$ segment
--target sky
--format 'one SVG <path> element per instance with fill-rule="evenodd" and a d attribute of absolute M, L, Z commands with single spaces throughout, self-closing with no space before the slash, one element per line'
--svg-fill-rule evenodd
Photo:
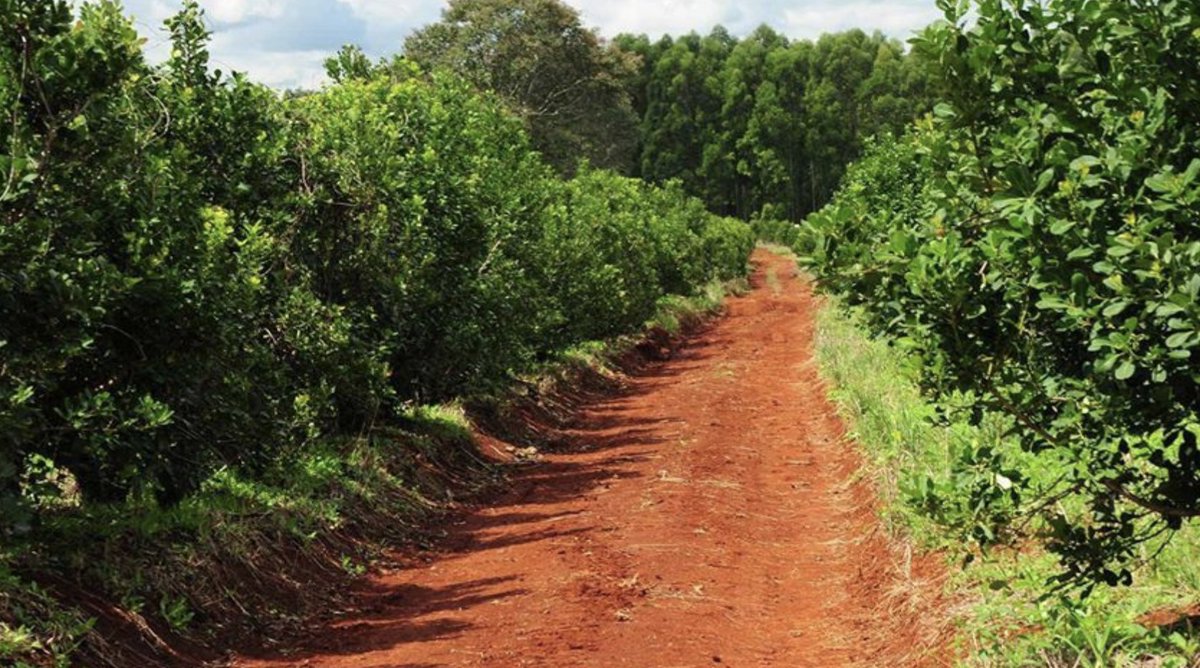
<path fill-rule="evenodd" d="M 397 53 L 412 30 L 437 20 L 446 3 L 441 0 L 200 0 L 213 32 L 211 51 L 214 68 L 246 72 L 252 79 L 278 88 L 317 87 L 324 81 L 323 60 L 343 44 L 356 43 L 375 58 Z M 870 31 L 877 30 L 901 39 L 940 17 L 933 0 L 661 0 L 655 3 L 641 0 L 566 0 L 581 12 L 585 24 L 610 37 L 623 32 L 644 33 L 657 37 L 666 34 L 706 33 L 719 23 L 737 35 L 745 35 L 764 22 L 792 38 L 813 38 L 823 33 L 857 27 Z M 180 0 L 125 0 L 124 5 L 147 40 L 150 59 L 160 60 L 168 50 L 160 23 L 178 9 Z"/>

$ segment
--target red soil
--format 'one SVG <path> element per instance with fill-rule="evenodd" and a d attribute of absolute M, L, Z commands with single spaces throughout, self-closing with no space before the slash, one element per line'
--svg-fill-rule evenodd
<path fill-rule="evenodd" d="M 831 406 L 813 360 L 815 297 L 789 261 L 759 250 L 750 294 L 729 300 L 728 315 L 692 339 L 668 361 L 654 363 L 631 375 L 624 391 L 587 406 L 564 435 L 568 446 L 521 471 L 511 494 L 446 522 L 447 539 L 431 552 L 410 556 L 404 566 L 375 576 L 358 611 L 315 631 L 306 648 L 266 658 L 242 657 L 240 667 L 429 668 L 440 666 L 575 666 L 659 668 L 709 666 L 936 666 L 944 661 L 944 615 L 939 613 L 935 566 L 888 541 L 876 515 L 873 488 L 859 473 L 863 462 Z"/>

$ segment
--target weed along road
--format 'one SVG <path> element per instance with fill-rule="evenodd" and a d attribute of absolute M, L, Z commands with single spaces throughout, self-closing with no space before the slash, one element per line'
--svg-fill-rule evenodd
<path fill-rule="evenodd" d="M 454 519 L 442 544 L 373 579 L 359 610 L 315 631 L 302 649 L 236 660 L 240 668 L 285 666 L 431 668 L 438 666 L 627 666 L 645 668 L 713 666 L 839 667 L 939 665 L 928 650 L 931 611 L 916 609 L 904 592 L 921 588 L 923 564 L 889 542 L 875 515 L 873 491 L 820 380 L 813 355 L 815 297 L 789 260 L 759 249 L 750 293 L 729 299 L 728 313 L 688 340 L 669 360 L 652 363 L 631 374 L 623 390 L 586 406 L 563 437 L 567 445 L 524 470 L 510 495 Z"/>

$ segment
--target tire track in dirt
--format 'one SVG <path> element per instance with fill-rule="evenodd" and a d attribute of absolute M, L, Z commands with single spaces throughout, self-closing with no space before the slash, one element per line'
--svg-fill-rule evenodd
<path fill-rule="evenodd" d="M 915 567 L 884 538 L 874 511 L 874 491 L 857 475 L 862 461 L 847 440 L 812 359 L 816 298 L 789 261 L 760 249 L 750 294 L 729 301 L 728 315 L 691 340 L 670 359 L 631 376 L 627 391 L 589 406 L 565 436 L 570 446 L 520 475 L 514 493 L 452 521 L 442 546 L 374 579 L 362 611 L 314 633 L 308 648 L 275 657 L 239 659 L 240 667 L 429 668 L 448 666 L 630 667 L 763 666 L 802 667 L 938 665 L 939 615 L 912 602 L 932 566 L 918 559 Z"/>

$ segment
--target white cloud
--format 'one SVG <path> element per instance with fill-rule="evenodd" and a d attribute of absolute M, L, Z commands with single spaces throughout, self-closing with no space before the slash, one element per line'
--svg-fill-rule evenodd
<path fill-rule="evenodd" d="M 200 0 L 200 4 L 214 21 L 225 23 L 238 23 L 253 18 L 279 18 L 287 8 L 287 3 L 283 0 Z"/>
<path fill-rule="evenodd" d="M 723 25 L 736 35 L 745 35 L 764 23 L 793 38 L 814 38 L 824 33 L 859 27 L 869 32 L 879 30 L 893 37 L 902 39 L 941 16 L 932 0 L 790 0 L 667 0 L 651 3 L 640 0 L 567 0 L 580 10 L 586 22 L 609 36 L 624 32 L 645 33 L 654 38 L 664 33 L 676 35 L 694 31 L 705 35 L 717 24 Z"/>
<path fill-rule="evenodd" d="M 432 0 L 403 0 L 398 2 L 393 0 L 337 0 L 341 3 L 350 6 L 358 16 L 373 22 L 381 22 L 387 24 L 409 26 L 419 25 L 430 20 L 430 15 L 435 19 L 446 5 L 446 1 Z"/>
<path fill-rule="evenodd" d="M 221 24 L 231 24 L 259 18 L 279 18 L 294 4 L 295 0 L 198 0 L 209 21 Z M 124 4 L 127 13 L 131 14 L 140 28 L 160 29 L 163 21 L 178 12 L 182 4 L 180 0 L 125 0 Z"/>
<path fill-rule="evenodd" d="M 324 50 L 291 51 L 279 52 L 241 50 L 220 40 L 214 40 L 212 48 L 214 66 L 227 72 L 236 70 L 247 74 L 251 80 L 265 83 L 279 89 L 298 88 L 318 88 L 325 82 L 324 61 L 330 54 Z"/>
<path fill-rule="evenodd" d="M 357 43 L 376 58 L 399 52 L 406 36 L 417 28 L 438 19 L 446 0 L 200 0 L 214 31 L 212 49 L 213 61 L 220 69 L 245 71 L 258 81 L 277 87 L 314 86 L 323 81 L 323 58 L 344 43 Z M 649 34 L 653 39 L 665 34 L 706 33 L 721 23 L 734 35 L 745 35 L 764 22 L 791 38 L 815 38 L 822 33 L 858 27 L 868 31 L 878 30 L 901 39 L 940 17 L 932 0 L 661 0 L 565 0 L 579 10 L 585 24 L 610 37 L 623 32 Z M 125 5 L 148 40 L 149 57 L 157 61 L 166 55 L 166 38 L 160 28 L 162 21 L 179 9 L 181 0 L 126 0 Z"/>
<path fill-rule="evenodd" d="M 344 43 L 361 43 L 367 40 L 366 21 L 340 0 L 199 0 L 212 34 L 210 49 L 212 66 L 226 72 L 237 71 L 246 73 L 253 79 L 277 88 L 318 87 L 324 79 L 323 60 Z M 183 0 L 125 0 L 126 11 L 133 17 L 137 29 L 147 38 L 146 53 L 151 62 L 162 62 L 170 52 L 169 38 L 162 26 L 164 20 L 179 11 Z"/>
<path fill-rule="evenodd" d="M 799 38 L 814 38 L 824 33 L 860 28 L 868 32 L 879 30 L 890 36 L 903 39 L 916 30 L 933 22 L 942 16 L 940 11 L 930 3 L 878 2 L 860 0 L 854 1 L 792 7 L 784 10 L 782 24 L 777 27 L 789 36 Z"/>
<path fill-rule="evenodd" d="M 368 52 L 376 56 L 390 55 L 401 50 L 404 38 L 414 30 L 439 19 L 442 11 L 447 5 L 446 0 L 336 0 L 346 6 L 365 23 L 366 43 L 359 44 Z"/>
<path fill-rule="evenodd" d="M 655 3 L 649 3 L 638 0 L 581 0 L 569 3 L 579 9 L 586 25 L 598 27 L 603 34 L 610 36 L 622 33 L 645 33 L 655 39 L 664 34 L 678 35 L 694 31 L 706 33 L 717 24 L 728 24 L 735 13 L 738 4 L 724 0 L 666 0 Z"/>

